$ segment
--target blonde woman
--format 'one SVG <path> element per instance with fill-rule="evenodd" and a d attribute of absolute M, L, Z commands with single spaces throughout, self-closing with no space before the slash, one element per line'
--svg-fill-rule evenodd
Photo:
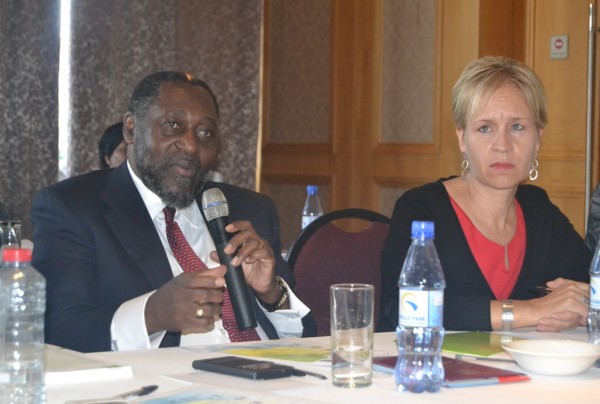
<path fill-rule="evenodd" d="M 378 329 L 383 332 L 395 329 L 398 319 L 398 296 L 397 281 L 410 241 L 410 227 L 413 220 L 435 221 L 436 246 L 446 278 L 444 325 L 446 329 L 463 330 L 505 330 L 531 326 L 540 331 L 559 331 L 586 325 L 589 293 L 587 272 L 591 259 L 591 253 L 569 221 L 549 199 L 545 191 L 537 186 L 522 184 L 525 179 L 536 180 L 540 169 L 537 157 L 544 127 L 547 123 L 547 103 L 541 81 L 532 70 L 522 63 L 502 57 L 485 57 L 468 64 L 453 89 L 453 116 L 462 160 L 461 175 L 443 179 L 406 192 L 396 203 L 382 257 L 382 301 Z M 532 286 L 546 286 L 551 293 L 541 296 L 531 291 Z"/>

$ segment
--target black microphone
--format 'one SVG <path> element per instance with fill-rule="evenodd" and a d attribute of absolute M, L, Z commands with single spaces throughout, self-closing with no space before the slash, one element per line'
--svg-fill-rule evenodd
<path fill-rule="evenodd" d="M 232 306 L 239 329 L 244 330 L 250 328 L 255 328 L 257 324 L 251 302 L 250 297 L 243 270 L 240 266 L 235 267 L 230 263 L 234 255 L 225 254 L 223 250 L 233 235 L 225 231 L 225 227 L 230 223 L 229 218 L 229 209 L 227 201 L 220 189 L 216 188 L 212 188 L 205 191 L 202 196 L 202 202 L 203 212 L 206 219 L 208 228 L 216 247 L 220 262 L 227 267 L 227 271 L 225 275 L 225 280 Z"/>

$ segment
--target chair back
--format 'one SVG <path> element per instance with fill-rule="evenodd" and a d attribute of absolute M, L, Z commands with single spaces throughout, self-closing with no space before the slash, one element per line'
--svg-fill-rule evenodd
<path fill-rule="evenodd" d="M 330 285 L 338 283 L 367 283 L 375 286 L 375 305 L 374 322 L 378 316 L 381 284 L 380 267 L 380 256 L 383 245 L 388 233 L 389 218 L 379 213 L 370 210 L 353 208 L 330 212 L 318 218 L 306 227 L 298 236 L 290 248 L 286 258 L 296 277 L 295 293 L 311 310 L 317 325 L 317 336 L 330 336 Z M 347 231 L 337 226 L 332 222 L 339 219 L 358 219 L 365 221 L 367 225 L 357 232 Z"/>

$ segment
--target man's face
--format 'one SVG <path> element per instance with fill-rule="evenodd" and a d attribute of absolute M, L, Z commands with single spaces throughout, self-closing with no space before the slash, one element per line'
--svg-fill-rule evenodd
<path fill-rule="evenodd" d="M 140 117 L 134 117 L 128 113 L 125 120 L 126 141 L 133 143 L 133 158 L 129 159 L 134 171 L 142 180 L 147 187 L 155 193 L 169 206 L 180 208 L 188 206 L 193 202 L 198 189 L 204 182 L 207 174 L 216 159 L 218 146 L 217 123 L 218 117 L 214 103 L 208 91 L 203 88 L 189 84 L 168 82 L 161 85 L 158 97 Z"/>

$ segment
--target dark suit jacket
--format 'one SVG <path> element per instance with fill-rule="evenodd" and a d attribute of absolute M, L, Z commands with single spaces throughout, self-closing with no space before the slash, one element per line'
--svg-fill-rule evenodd
<path fill-rule="evenodd" d="M 34 252 L 32 263 L 47 279 L 47 303 L 45 327 L 45 342 L 84 352 L 111 350 L 110 325 L 115 312 L 123 302 L 156 289 L 173 278 L 167 257 L 151 218 L 125 164 L 116 169 L 96 171 L 63 181 L 42 190 L 35 197 L 32 210 Z M 275 205 L 266 196 L 231 185 L 208 182 L 204 188 L 219 187 L 229 203 L 231 220 L 250 220 L 257 232 L 271 244 L 277 261 L 277 273 L 293 287 L 294 279 L 280 252 L 279 223 Z M 276 331 L 253 298 L 257 320 L 271 339 L 277 338 Z M 303 318 L 304 336 L 317 335 L 311 314 Z M 160 346 L 178 346 L 180 338 L 179 332 L 168 332 Z"/>

